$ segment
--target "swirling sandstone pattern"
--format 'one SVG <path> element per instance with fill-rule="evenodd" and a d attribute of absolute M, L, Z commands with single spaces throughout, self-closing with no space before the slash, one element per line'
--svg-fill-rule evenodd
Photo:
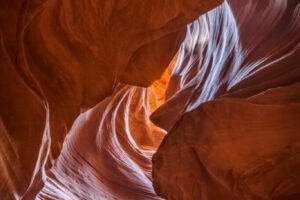
<path fill-rule="evenodd" d="M 173 96 L 163 105 L 155 111 L 151 118 L 155 123 L 169 131 L 153 158 L 153 173 L 155 190 L 161 196 L 167 199 L 255 199 L 260 200 L 264 199 L 291 200 L 300 198 L 300 62 L 300 6 L 299 1 L 263 1 L 253 0 L 244 2 L 235 0 L 231 1 L 206 14 L 188 26 L 187 36 L 181 47 L 177 63 L 170 81 L 170 85 L 179 85 L 180 89 L 167 88 Z"/>
<path fill-rule="evenodd" d="M 160 199 L 155 193 L 152 187 L 151 170 L 151 156 L 165 134 L 162 130 L 151 124 L 148 117 L 149 113 L 146 100 L 147 102 L 148 89 L 125 85 L 119 85 L 113 95 L 107 98 L 93 108 L 78 117 L 66 139 L 62 152 L 49 174 L 45 186 L 39 194 L 37 199 L 63 199 L 67 200 L 82 199 Z M 142 130 L 143 134 L 139 134 Z"/>
<path fill-rule="evenodd" d="M 114 0 L 3 0 L 0 9 L 0 93 L 0 199 L 49 199 L 53 200 L 144 199 L 246 199 L 266 199 L 291 200 L 300 198 L 300 135 L 300 47 L 300 3 L 296 0 L 249 0 L 245 1 L 231 0 L 224 2 L 220 0 L 143 0 L 120 1 Z"/>
<path fill-rule="evenodd" d="M 97 104 L 106 97 L 114 93 L 120 81 L 127 83 L 144 86 L 149 86 L 154 80 L 159 78 L 178 49 L 184 34 L 185 26 L 202 14 L 220 4 L 221 0 L 194 1 L 186 2 L 182 0 L 145 1 L 85 0 L 74 1 L 70 0 L 6 0 L 1 2 L 0 14 L 1 74 L 0 82 L 1 94 L 0 106 L 1 110 L 0 134 L 1 136 L 0 153 L 1 166 L 0 170 L 0 197 L 6 199 L 18 198 L 33 199 L 47 183 L 52 165 L 54 172 L 56 160 L 60 154 L 65 137 L 70 130 L 75 119 L 81 113 Z M 143 182 L 137 184 L 145 183 L 146 194 L 153 192 L 150 182 L 143 177 Z M 145 145 L 158 145 L 159 140 L 152 142 L 146 142 Z M 88 198 L 105 198 L 101 195 Z M 150 158 L 145 163 L 147 171 Z M 76 194 L 76 190 L 70 192 Z M 122 173 L 126 174 L 125 168 Z M 118 105 L 117 101 L 114 106 Z"/>

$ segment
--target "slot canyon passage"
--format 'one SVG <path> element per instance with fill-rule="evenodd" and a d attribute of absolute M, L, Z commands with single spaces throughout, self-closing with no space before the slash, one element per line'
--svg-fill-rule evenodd
<path fill-rule="evenodd" d="M 0 0 L 0 200 L 120 200 L 152 200 L 157 199 L 194 200 L 300 200 L 300 0 L 294 0 L 75 0 Z"/>

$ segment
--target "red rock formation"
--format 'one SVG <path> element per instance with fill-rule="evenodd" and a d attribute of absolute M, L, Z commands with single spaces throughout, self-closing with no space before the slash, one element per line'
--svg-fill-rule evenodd
<path fill-rule="evenodd" d="M 148 89 L 124 85 L 119 85 L 113 95 L 107 98 L 93 108 L 82 114 L 77 118 L 65 141 L 61 154 L 49 172 L 45 186 L 37 197 L 41 199 L 64 199 L 66 200 L 81 199 L 159 199 L 152 188 L 151 175 L 151 156 L 164 135 L 163 131 L 151 124 L 148 117 L 149 113 L 146 101 L 147 101 Z"/>
<path fill-rule="evenodd" d="M 154 187 L 157 193 L 165 199 L 269 199 L 292 200 L 300 198 L 300 124 L 300 67 L 299 63 L 300 53 L 300 12 L 299 1 L 261 1 L 253 0 L 245 2 L 231 0 L 200 18 L 189 26 L 187 35 L 179 53 L 178 60 L 169 84 L 180 85 L 180 89 L 163 105 L 155 111 L 151 118 L 156 124 L 170 131 L 163 141 L 153 158 L 153 167 Z"/>
<path fill-rule="evenodd" d="M 146 1 L 96 1 L 88 0 L 84 1 L 58 0 L 14 0 L 1 2 L 0 14 L 1 74 L 1 79 L 0 89 L 2 93 L 0 104 L 1 117 L 0 130 L 1 139 L 0 150 L 1 161 L 0 168 L 0 197 L 6 199 L 18 198 L 32 199 L 43 187 L 52 172 L 47 172 L 55 162 L 59 155 L 66 135 L 70 130 L 74 121 L 80 113 L 94 106 L 110 94 L 115 94 L 120 81 L 136 85 L 149 86 L 154 80 L 159 78 L 178 49 L 184 34 L 185 26 L 194 20 L 200 15 L 220 4 L 222 0 L 192 1 L 188 3 L 182 0 Z M 135 138 L 148 148 L 157 146 L 161 138 L 150 140 L 158 134 L 143 137 L 139 133 Z M 148 193 L 154 194 L 148 180 L 146 188 Z M 110 112 L 119 107 L 116 101 Z M 146 163 L 148 171 L 150 157 Z M 69 193 L 77 195 L 75 189 Z M 111 191 L 111 197 L 118 196 Z M 50 195 L 41 198 L 55 198 Z M 144 131 L 141 125 L 135 125 Z"/>
<path fill-rule="evenodd" d="M 251 0 L 245 1 L 231 0 L 200 17 L 199 16 L 221 4 L 222 0 L 174 0 L 146 1 L 40 0 L 12 0 L 1 2 L 0 15 L 0 76 L 0 90 L 2 94 L 0 100 L 0 199 L 54 199 L 72 200 L 115 199 L 218 199 L 299 199 L 300 183 L 299 133 L 300 105 L 300 48 L 300 3 L 296 0 Z M 154 152 L 153 171 L 151 160 Z"/>

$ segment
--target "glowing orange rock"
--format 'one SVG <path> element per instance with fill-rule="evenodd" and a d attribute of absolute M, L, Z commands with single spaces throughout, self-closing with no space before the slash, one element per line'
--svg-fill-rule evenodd
<path fill-rule="evenodd" d="M 187 36 L 181 47 L 176 66 L 168 86 L 180 85 L 179 90 L 173 94 L 162 106 L 155 110 L 151 117 L 154 123 L 169 131 L 153 157 L 153 182 L 155 190 L 161 197 L 174 200 L 196 199 L 207 200 L 211 199 L 250 200 L 276 200 L 295 200 L 300 198 L 300 128 L 299 124 L 300 114 L 300 67 L 299 63 L 300 53 L 300 13 L 298 1 L 280 1 L 276 2 L 253 0 L 245 2 L 232 0 L 207 14 L 188 26 Z"/>
<path fill-rule="evenodd" d="M 185 0 L 149 1 L 110 1 L 36 0 L 14 0 L 1 2 L 0 15 L 0 44 L 1 80 L 0 88 L 2 95 L 0 102 L 1 126 L 1 161 L 0 178 L 3 184 L 0 185 L 0 198 L 9 199 L 16 198 L 33 199 L 42 187 L 47 177 L 46 172 L 53 165 L 60 154 L 66 135 L 70 130 L 74 121 L 81 112 L 88 110 L 113 93 L 120 81 L 136 85 L 147 86 L 160 77 L 180 45 L 183 37 L 186 24 L 190 23 L 200 15 L 221 4 L 222 0 L 207 1 L 199 0 L 186 2 Z M 149 146 L 157 145 L 157 141 L 149 141 Z"/>

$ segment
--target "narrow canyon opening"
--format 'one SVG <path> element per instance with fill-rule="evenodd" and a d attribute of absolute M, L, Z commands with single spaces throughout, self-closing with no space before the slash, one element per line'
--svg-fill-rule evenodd
<path fill-rule="evenodd" d="M 12 0 L 1 2 L 0 19 L 0 200 L 150 200 L 168 199 L 177 200 L 289 200 L 300 199 L 300 40 L 300 0 L 193 0 L 129 1 L 107 0 Z"/>

